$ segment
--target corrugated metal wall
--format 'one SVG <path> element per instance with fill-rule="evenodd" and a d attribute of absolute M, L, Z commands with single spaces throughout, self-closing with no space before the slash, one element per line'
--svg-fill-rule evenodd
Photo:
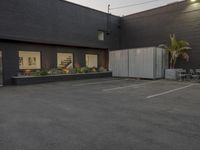
<path fill-rule="evenodd" d="M 154 60 L 155 62 L 154 56 L 154 52 L 155 52 L 154 48 L 142 48 L 140 49 L 133 49 L 129 50 L 129 77 L 133 77 L 150 78 L 154 78 Z"/>
<path fill-rule="evenodd" d="M 137 48 L 142 47 L 146 47 L 157 46 L 161 44 L 169 44 L 169 35 L 175 33 L 178 39 L 187 41 L 191 44 L 192 50 L 189 52 L 190 56 L 190 61 L 188 62 L 184 60 L 178 59 L 176 67 L 179 68 L 189 68 L 187 69 L 196 68 L 200 68 L 200 27 L 200 5 L 199 0 L 194 3 L 192 3 L 188 0 L 185 1 L 169 5 L 151 10 L 123 17 L 121 20 L 121 45 L 120 49 Z"/>
<path fill-rule="evenodd" d="M 129 73 L 128 70 L 128 50 L 120 50 L 118 51 L 110 51 L 109 54 L 109 68 L 113 71 L 113 75 L 119 77 L 127 77 Z"/>
<path fill-rule="evenodd" d="M 128 49 L 124 50 L 110 51 L 109 54 L 109 67 L 112 72 L 113 72 L 113 76 L 120 77 L 129 77 L 142 78 L 153 79 L 162 78 L 164 77 L 164 73 L 165 67 L 166 69 L 168 65 L 167 62 L 167 53 L 163 50 L 159 48 L 151 47 L 146 48 Z"/>

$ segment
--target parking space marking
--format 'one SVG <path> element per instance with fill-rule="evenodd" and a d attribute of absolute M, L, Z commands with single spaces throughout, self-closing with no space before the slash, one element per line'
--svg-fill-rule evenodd
<path fill-rule="evenodd" d="M 151 82 L 147 82 L 138 84 L 133 84 L 126 86 L 122 86 L 108 89 L 103 89 L 103 92 L 106 92 L 111 91 L 124 89 L 129 88 L 138 88 L 142 86 L 154 83 L 161 82 L 159 81 L 149 81 Z"/>
<path fill-rule="evenodd" d="M 149 96 L 145 97 L 148 99 L 160 96 L 164 95 L 178 91 L 191 87 L 197 84 L 189 84 L 189 85 L 178 88 L 171 90 L 160 93 Z"/>
<path fill-rule="evenodd" d="M 76 87 L 80 86 L 93 85 L 105 83 L 109 83 L 116 82 L 126 81 L 126 79 L 118 79 L 112 80 L 113 79 L 106 81 L 90 82 L 87 83 L 75 84 L 71 86 L 78 86 Z"/>

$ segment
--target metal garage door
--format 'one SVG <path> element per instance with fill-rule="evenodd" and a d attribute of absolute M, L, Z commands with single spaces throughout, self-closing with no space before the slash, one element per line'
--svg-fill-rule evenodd
<path fill-rule="evenodd" d="M 109 54 L 109 67 L 112 72 L 113 72 L 113 76 L 116 77 L 127 77 L 128 75 L 128 50 L 120 50 L 118 51 L 110 51 Z"/>
<path fill-rule="evenodd" d="M 154 48 L 140 48 L 138 49 L 130 49 L 129 52 L 129 77 L 146 78 L 154 78 Z"/>
<path fill-rule="evenodd" d="M 163 78 L 164 76 L 164 71 L 166 67 L 167 69 L 168 63 L 167 54 L 165 50 L 155 47 L 147 47 L 145 48 L 139 48 L 122 50 L 110 51 L 109 54 L 109 69 L 113 72 L 113 76 L 120 77 L 132 77 L 139 78 L 156 79 Z"/>

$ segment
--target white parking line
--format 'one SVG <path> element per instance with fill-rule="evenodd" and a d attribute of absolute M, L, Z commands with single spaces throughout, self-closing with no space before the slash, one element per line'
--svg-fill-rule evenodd
<path fill-rule="evenodd" d="M 127 86 L 122 86 L 108 89 L 103 89 L 103 92 L 114 91 L 115 90 L 119 90 L 127 88 L 138 88 L 142 86 L 154 83 L 158 82 L 160 81 L 149 81 L 151 82 L 147 82 L 138 84 L 134 84 Z"/>
<path fill-rule="evenodd" d="M 109 83 L 116 82 L 126 81 L 126 79 L 122 79 L 124 80 L 120 79 L 111 80 L 113 79 L 106 81 L 92 82 L 87 83 L 75 84 L 71 86 L 80 86 L 93 85 L 105 83 Z"/>
<path fill-rule="evenodd" d="M 148 99 L 160 96 L 164 95 L 175 92 L 181 90 L 191 87 L 197 84 L 191 84 L 186 86 L 185 86 L 171 90 L 160 93 L 149 96 L 145 97 Z"/>

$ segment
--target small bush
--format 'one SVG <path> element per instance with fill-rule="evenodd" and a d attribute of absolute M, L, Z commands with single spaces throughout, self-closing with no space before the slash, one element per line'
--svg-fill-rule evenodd
<path fill-rule="evenodd" d="M 74 68 L 76 69 L 76 73 L 82 73 L 81 70 L 81 68 L 79 66 L 78 68 Z"/>
<path fill-rule="evenodd" d="M 52 68 L 54 69 L 50 69 L 48 72 L 48 74 L 52 75 L 56 75 L 63 74 L 63 71 L 62 70 L 57 68 Z"/>
<path fill-rule="evenodd" d="M 106 72 L 108 70 L 103 67 L 101 67 L 97 70 L 100 72 Z"/>
<path fill-rule="evenodd" d="M 24 70 L 23 74 L 26 76 L 31 76 L 32 74 L 32 70 L 28 69 Z"/>
<path fill-rule="evenodd" d="M 47 76 L 48 75 L 48 71 L 44 70 L 42 70 L 41 72 L 40 70 L 40 75 L 43 76 Z"/>
<path fill-rule="evenodd" d="M 76 68 L 70 67 L 69 70 L 69 74 L 76 74 Z"/>
<path fill-rule="evenodd" d="M 108 70 L 103 67 L 98 68 L 92 67 L 93 68 L 83 67 L 75 67 L 77 68 L 69 67 L 71 68 L 61 69 L 57 68 L 53 68 L 49 70 L 25 70 L 21 73 L 18 73 L 18 76 L 22 75 L 29 76 L 41 76 L 54 75 L 69 74 L 78 74 L 82 73 L 84 74 L 92 72 L 94 73 L 95 72 L 105 72 Z"/>
<path fill-rule="evenodd" d="M 41 71 L 39 70 L 37 70 L 31 73 L 33 74 L 30 75 L 35 76 L 40 76 Z"/>
<path fill-rule="evenodd" d="M 82 67 L 81 69 L 81 73 L 87 73 L 91 70 L 87 67 Z"/>
<path fill-rule="evenodd" d="M 97 72 L 97 68 L 93 67 L 91 69 L 90 67 L 90 72 Z"/>

